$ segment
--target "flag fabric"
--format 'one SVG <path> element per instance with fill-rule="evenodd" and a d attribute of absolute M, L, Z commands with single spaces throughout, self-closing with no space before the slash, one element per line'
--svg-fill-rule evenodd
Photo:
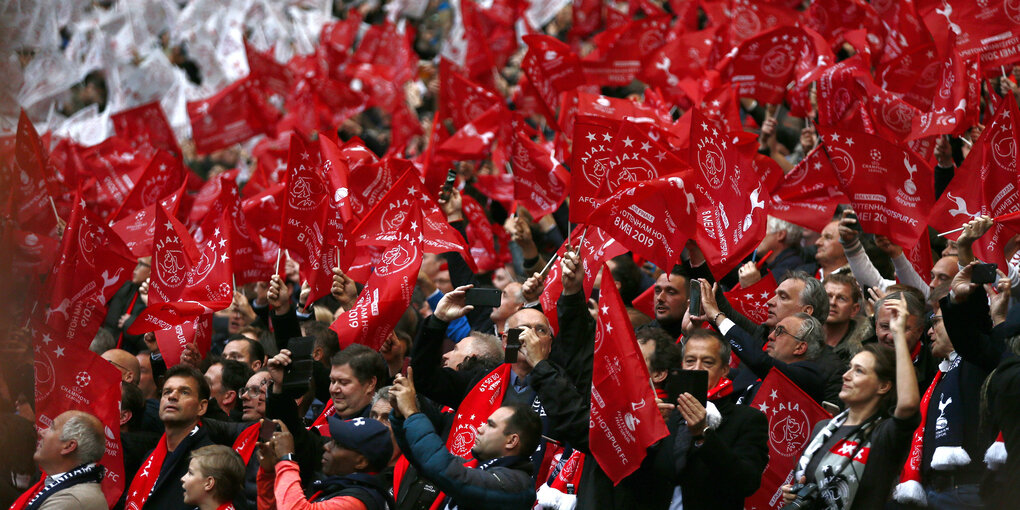
<path fill-rule="evenodd" d="M 757 324 L 763 324 L 767 319 L 767 303 L 775 293 L 777 283 L 774 275 L 770 272 L 752 286 L 745 288 L 738 286 L 724 294 L 734 309 Z"/>
<path fill-rule="evenodd" d="M 468 458 L 475 441 L 475 432 L 502 403 L 507 387 L 510 382 L 511 364 L 503 364 L 491 372 L 472 388 L 458 407 L 448 437 L 446 444 L 447 449 L 456 456 Z"/>
<path fill-rule="evenodd" d="M 247 77 L 234 83 L 206 99 L 187 103 L 187 110 L 192 129 L 192 137 L 197 151 L 204 154 L 247 140 L 258 134 L 273 134 L 279 113 L 257 90 L 257 83 L 253 78 Z"/>
<path fill-rule="evenodd" d="M 810 153 L 788 173 L 784 175 L 772 192 L 770 215 L 815 231 L 820 232 L 832 219 L 838 204 L 849 202 L 840 187 L 834 170 L 822 149 L 816 149 Z"/>
<path fill-rule="evenodd" d="M 513 170 L 514 196 L 520 205 L 525 207 L 536 220 L 557 210 L 567 195 L 570 174 L 555 159 L 551 153 L 515 130 L 510 134 L 509 157 Z"/>
<path fill-rule="evenodd" d="M 1002 0 L 975 2 L 964 0 L 916 0 L 915 4 L 917 14 L 923 21 L 937 45 L 940 53 L 944 55 L 948 52 L 948 45 L 955 40 L 955 46 L 963 57 L 979 56 L 982 69 L 996 69 L 1000 66 L 1015 63 L 1020 49 L 1020 6 L 1011 0 Z"/>
<path fill-rule="evenodd" d="M 326 183 L 322 174 L 322 161 L 319 148 L 307 142 L 298 133 L 291 136 L 291 145 L 288 166 L 287 185 L 282 206 L 281 231 L 279 244 L 281 249 L 288 250 L 288 254 L 300 263 L 301 281 L 311 281 L 322 268 L 320 255 L 323 251 L 324 237 L 324 225 L 329 199 Z"/>
<path fill-rule="evenodd" d="M 185 184 L 186 177 L 181 161 L 165 150 L 157 149 L 137 181 L 121 205 L 117 212 L 111 215 L 110 220 L 115 221 L 122 219 L 132 213 L 153 205 Z"/>
<path fill-rule="evenodd" d="M 646 454 L 646 449 L 669 434 L 656 403 L 656 397 L 650 382 L 650 377 L 621 298 L 607 266 L 603 266 L 603 283 L 599 301 L 598 323 L 595 338 L 592 380 L 589 445 L 592 456 L 615 485 L 638 468 Z"/>
<path fill-rule="evenodd" d="M 1017 142 L 1020 138 L 1020 114 L 1013 94 L 1007 94 L 1000 102 L 995 116 L 972 147 L 969 154 L 939 199 L 930 210 L 927 223 L 942 232 L 959 228 L 963 223 L 984 215 L 994 217 L 1020 211 L 1020 203 L 1016 199 L 1018 182 L 1018 163 Z M 973 249 L 977 258 L 998 264 L 1000 271 L 1007 269 L 1004 254 L 1005 244 L 1016 230 L 999 223 L 995 223 L 991 230 L 974 243 Z M 958 238 L 958 233 L 947 236 L 953 239 Z"/>
<path fill-rule="evenodd" d="M 418 209 L 411 208 L 399 223 L 394 223 L 365 241 L 372 244 L 385 246 L 385 250 L 353 307 L 334 321 L 330 328 L 336 332 L 342 349 L 354 343 L 359 343 L 378 350 L 408 307 L 422 261 L 424 240 L 423 229 L 425 220 Z"/>
<path fill-rule="evenodd" d="M 173 130 L 159 102 L 151 102 L 140 106 L 119 112 L 110 116 L 116 134 L 128 141 L 135 147 L 142 147 L 147 146 L 154 150 L 164 150 L 176 157 L 180 157 L 182 153 Z"/>
<path fill-rule="evenodd" d="M 913 152 L 877 136 L 842 128 L 833 129 L 819 125 L 818 129 L 824 151 L 836 172 L 842 190 L 850 200 L 865 232 L 888 236 L 893 243 L 905 247 L 914 245 L 925 225 L 925 219 L 934 202 L 933 175 L 931 167 Z"/>
<path fill-rule="evenodd" d="M 105 446 L 102 458 L 99 462 L 106 470 L 101 486 L 108 504 L 112 507 L 120 497 L 125 487 L 124 457 L 120 435 L 121 373 L 113 364 L 87 349 L 87 345 L 63 340 L 41 332 L 34 338 L 35 396 L 35 415 L 36 427 L 41 430 L 51 427 L 55 419 L 64 412 L 73 410 L 86 412 L 98 418 L 103 425 Z"/>
<path fill-rule="evenodd" d="M 168 368 L 179 364 L 186 344 L 196 344 L 199 352 L 203 354 L 210 351 L 212 335 L 212 314 L 206 314 L 182 322 L 169 329 L 155 331 L 154 335 L 161 354 L 165 363 Z"/>
<path fill-rule="evenodd" d="M 164 207 L 171 215 L 176 216 L 180 204 L 185 193 L 185 186 L 183 185 L 175 191 L 161 198 L 159 202 L 155 203 L 126 216 L 109 226 L 120 236 L 133 255 L 139 257 L 152 256 L 156 223 L 156 211 L 158 207 Z"/>
<path fill-rule="evenodd" d="M 84 200 L 79 197 L 61 241 L 59 256 L 48 279 L 45 305 L 42 322 L 45 326 L 44 330 L 61 343 L 72 343 L 79 345 L 89 343 L 104 320 L 107 302 L 126 280 L 131 278 L 136 260 L 119 236 L 101 220 L 86 208 Z"/>
<path fill-rule="evenodd" d="M 797 483 L 792 478 L 794 468 L 810 438 L 815 424 L 832 416 L 777 369 L 772 369 L 763 381 L 750 406 L 758 409 L 767 416 L 769 428 L 769 460 L 759 489 L 745 501 L 745 507 L 749 510 L 777 510 L 783 507 L 784 502 L 780 488 L 784 484 Z"/>

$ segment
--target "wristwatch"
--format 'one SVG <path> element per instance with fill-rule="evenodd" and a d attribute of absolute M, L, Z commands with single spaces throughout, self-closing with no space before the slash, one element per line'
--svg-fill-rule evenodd
<path fill-rule="evenodd" d="M 293 453 L 289 453 L 280 457 L 279 461 L 294 461 L 294 455 Z"/>

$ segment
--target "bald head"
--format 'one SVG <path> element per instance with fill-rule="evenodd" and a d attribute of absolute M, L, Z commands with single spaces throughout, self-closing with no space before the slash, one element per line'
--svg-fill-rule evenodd
<path fill-rule="evenodd" d="M 122 372 L 122 381 L 138 385 L 141 379 L 141 367 L 139 362 L 135 355 L 133 355 L 127 351 L 119 349 L 111 349 L 103 352 L 102 357 L 116 366 Z"/>

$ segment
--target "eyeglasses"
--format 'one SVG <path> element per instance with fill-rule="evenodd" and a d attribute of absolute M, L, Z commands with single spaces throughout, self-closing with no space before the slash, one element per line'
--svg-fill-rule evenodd
<path fill-rule="evenodd" d="M 525 328 L 529 328 L 534 330 L 538 335 L 543 336 L 552 336 L 552 331 L 544 325 L 538 325 L 532 326 L 526 325 L 522 325 L 518 327 Z M 507 338 L 507 333 L 505 332 L 500 333 L 501 338 Z"/>
<path fill-rule="evenodd" d="M 786 330 L 784 326 L 779 325 L 775 327 L 774 332 L 777 337 L 784 334 L 788 335 L 801 342 L 806 342 L 801 338 L 796 336 Z"/>
<path fill-rule="evenodd" d="M 244 388 L 242 392 L 242 396 L 258 397 L 264 394 L 264 387 L 249 386 Z"/>
<path fill-rule="evenodd" d="M 938 324 L 938 323 L 942 321 L 943 317 L 944 316 L 938 315 L 930 315 L 929 319 L 932 325 Z"/>

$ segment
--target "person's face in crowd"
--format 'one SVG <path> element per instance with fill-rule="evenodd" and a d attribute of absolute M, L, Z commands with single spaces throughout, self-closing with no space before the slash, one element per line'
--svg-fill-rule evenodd
<path fill-rule="evenodd" d="M 492 279 L 493 284 L 497 289 L 504 290 L 509 283 L 513 282 L 513 279 L 508 271 L 504 267 L 500 267 L 494 271 Z"/>
<path fill-rule="evenodd" d="M 958 271 L 958 257 L 941 257 L 934 265 L 931 270 L 929 287 L 934 292 L 939 294 L 938 299 L 948 293 L 950 284 Z"/>
<path fill-rule="evenodd" d="M 147 354 L 139 354 L 135 356 L 139 362 L 141 375 L 139 383 L 139 387 L 142 391 L 145 398 L 155 398 L 156 396 L 157 388 L 153 377 L 150 354 L 146 353 Z"/>
<path fill-rule="evenodd" d="M 875 332 L 879 341 L 890 348 L 895 348 L 893 333 L 891 328 L 892 314 L 890 310 L 883 306 L 879 310 L 876 314 Z M 912 352 L 919 341 L 922 333 L 919 323 L 919 318 L 913 315 L 908 315 L 906 322 L 906 334 L 907 346 Z"/>
<path fill-rule="evenodd" d="M 846 284 L 835 282 L 830 282 L 825 285 L 825 289 L 829 299 L 829 313 L 825 324 L 836 325 L 845 324 L 851 320 L 860 312 L 860 303 L 853 303 L 853 296 L 852 289 Z"/>
<path fill-rule="evenodd" d="M 931 325 L 928 331 L 929 336 L 932 338 L 931 351 L 934 357 L 938 359 L 946 359 L 955 349 L 945 328 L 940 309 L 937 305 L 934 310 Z"/>
<path fill-rule="evenodd" d="M 129 352 L 119 349 L 111 349 L 102 353 L 101 357 L 108 361 L 120 370 L 122 374 L 122 381 L 133 384 L 138 384 L 134 367 L 136 360 L 135 356 L 132 356 Z"/>
<path fill-rule="evenodd" d="M 223 358 L 230 360 L 234 360 L 248 365 L 254 370 L 261 368 L 262 360 L 252 360 L 251 357 L 250 347 L 247 340 L 239 340 L 229 341 L 224 348 L 223 353 Z"/>
<path fill-rule="evenodd" d="M 139 260 L 133 272 L 132 278 L 132 282 L 136 284 L 140 284 L 150 277 L 151 271 L 151 257 L 144 257 Z"/>
<path fill-rule="evenodd" d="M 513 409 L 508 407 L 501 407 L 491 414 L 485 422 L 478 427 L 475 436 L 475 443 L 472 449 L 472 454 L 481 461 L 502 457 L 509 440 L 505 430 L 507 421 L 513 414 Z"/>
<path fill-rule="evenodd" d="M 204 375 L 205 378 L 210 387 L 210 398 L 222 405 L 222 400 L 225 392 L 222 383 L 222 374 L 223 366 L 219 362 L 210 366 Z"/>
<path fill-rule="evenodd" d="M 247 382 L 241 398 L 242 402 L 242 421 L 255 421 L 265 417 L 266 395 L 266 388 L 272 376 L 267 372 L 261 372 L 253 375 Z"/>
<path fill-rule="evenodd" d="M 509 318 L 506 323 L 507 328 L 529 328 L 535 330 L 541 342 L 547 347 L 553 340 L 552 331 L 547 318 L 543 313 L 535 309 L 521 309 Z M 506 346 L 506 337 L 502 339 L 504 350 Z"/>
<path fill-rule="evenodd" d="M 191 505 L 197 505 L 206 500 L 214 484 L 213 478 L 202 474 L 197 459 L 191 459 L 186 473 L 181 479 L 182 486 L 184 490 L 183 503 Z"/>
<path fill-rule="evenodd" d="M 453 291 L 452 283 L 450 278 L 450 274 L 448 270 L 439 270 L 433 280 L 433 281 L 438 290 L 445 294 L 449 293 Z"/>
<path fill-rule="evenodd" d="M 729 368 L 720 357 L 720 343 L 716 338 L 709 336 L 704 337 L 695 337 L 688 339 L 685 345 L 682 366 L 683 370 L 704 370 L 708 372 L 708 388 L 714 388 L 727 372 Z"/>
<path fill-rule="evenodd" d="M 439 272 L 442 261 L 441 256 L 434 254 L 427 253 L 423 255 L 423 261 L 421 267 L 421 271 L 431 278 L 434 279 Z"/>
<path fill-rule="evenodd" d="M 374 377 L 364 382 L 358 380 L 349 364 L 331 366 L 329 391 L 337 414 L 345 419 L 352 417 L 357 413 L 369 405 L 376 389 L 376 382 Z"/>
<path fill-rule="evenodd" d="M 345 476 L 354 473 L 367 464 L 365 457 L 359 453 L 353 450 L 345 448 L 333 440 L 329 440 L 323 447 L 324 451 L 322 459 L 322 465 L 323 473 L 329 476 Z"/>
<path fill-rule="evenodd" d="M 689 302 L 688 289 L 688 282 L 685 277 L 668 273 L 663 273 L 657 279 L 654 285 L 653 295 L 655 307 L 654 309 L 655 319 L 661 323 L 674 323 L 682 320 Z"/>
<path fill-rule="evenodd" d="M 824 266 L 828 264 L 832 264 L 842 262 L 845 260 L 844 250 L 841 244 L 838 230 L 839 222 L 833 221 L 826 225 L 823 229 L 819 238 L 814 244 L 817 248 L 816 259 L 820 265 Z"/>
<path fill-rule="evenodd" d="M 392 331 L 388 337 L 379 348 L 379 352 L 387 363 L 393 363 L 397 360 L 402 360 L 405 358 L 407 349 L 406 344 L 401 341 L 401 339 Z"/>
<path fill-rule="evenodd" d="M 237 333 L 248 324 L 239 310 L 232 309 L 229 311 L 228 328 L 228 333 L 232 335 Z"/>
<path fill-rule="evenodd" d="M 949 240 L 946 246 L 940 254 L 941 257 L 958 256 L 958 251 L 957 246 L 955 241 Z"/>
<path fill-rule="evenodd" d="M 773 297 L 767 302 L 768 312 L 768 317 L 764 325 L 768 327 L 774 327 L 782 319 L 798 312 L 806 311 L 804 306 L 800 303 L 800 295 L 804 288 L 804 282 L 796 279 L 788 278 L 779 284 Z"/>
<path fill-rule="evenodd" d="M 389 429 L 394 453 L 393 458 L 397 458 L 400 454 L 400 450 L 392 431 L 392 427 L 389 420 L 389 416 L 392 409 L 389 399 L 381 398 L 373 404 L 370 413 L 370 418 L 379 421 Z"/>
<path fill-rule="evenodd" d="M 522 284 L 515 282 L 510 282 L 502 289 L 501 302 L 500 306 L 494 308 L 490 314 L 490 319 L 497 323 L 505 320 L 518 310 L 523 304 L 517 301 L 514 296 L 521 293 Z"/>
<path fill-rule="evenodd" d="M 167 425 L 191 425 L 206 412 L 208 401 L 200 399 L 198 382 L 189 377 L 173 376 L 164 383 L 159 411 L 159 418 Z"/>
<path fill-rule="evenodd" d="M 39 432 L 39 441 L 33 456 L 34 461 L 43 468 L 60 460 L 65 449 L 68 445 L 69 441 L 61 441 L 62 429 L 67 420 L 67 416 L 61 415 L 56 418 L 50 427 L 43 429 Z"/>
<path fill-rule="evenodd" d="M 473 336 L 468 336 L 455 344 L 453 349 L 449 351 L 442 356 L 442 366 L 450 369 L 457 370 L 461 363 L 467 358 L 478 353 L 474 348 L 474 344 L 477 340 Z"/>
<path fill-rule="evenodd" d="M 843 383 L 838 397 L 848 406 L 856 404 L 866 404 L 886 393 L 892 389 L 892 382 L 881 382 L 875 371 L 875 358 L 873 354 L 865 351 L 859 353 L 852 358 L 849 368 L 843 375 Z"/>
<path fill-rule="evenodd" d="M 807 344 L 794 336 L 802 326 L 803 320 L 793 316 L 782 319 L 779 323 L 768 336 L 768 341 L 766 345 L 766 351 L 772 358 L 785 363 L 792 363 L 799 360 L 799 356 L 803 355 L 807 348 Z"/>

